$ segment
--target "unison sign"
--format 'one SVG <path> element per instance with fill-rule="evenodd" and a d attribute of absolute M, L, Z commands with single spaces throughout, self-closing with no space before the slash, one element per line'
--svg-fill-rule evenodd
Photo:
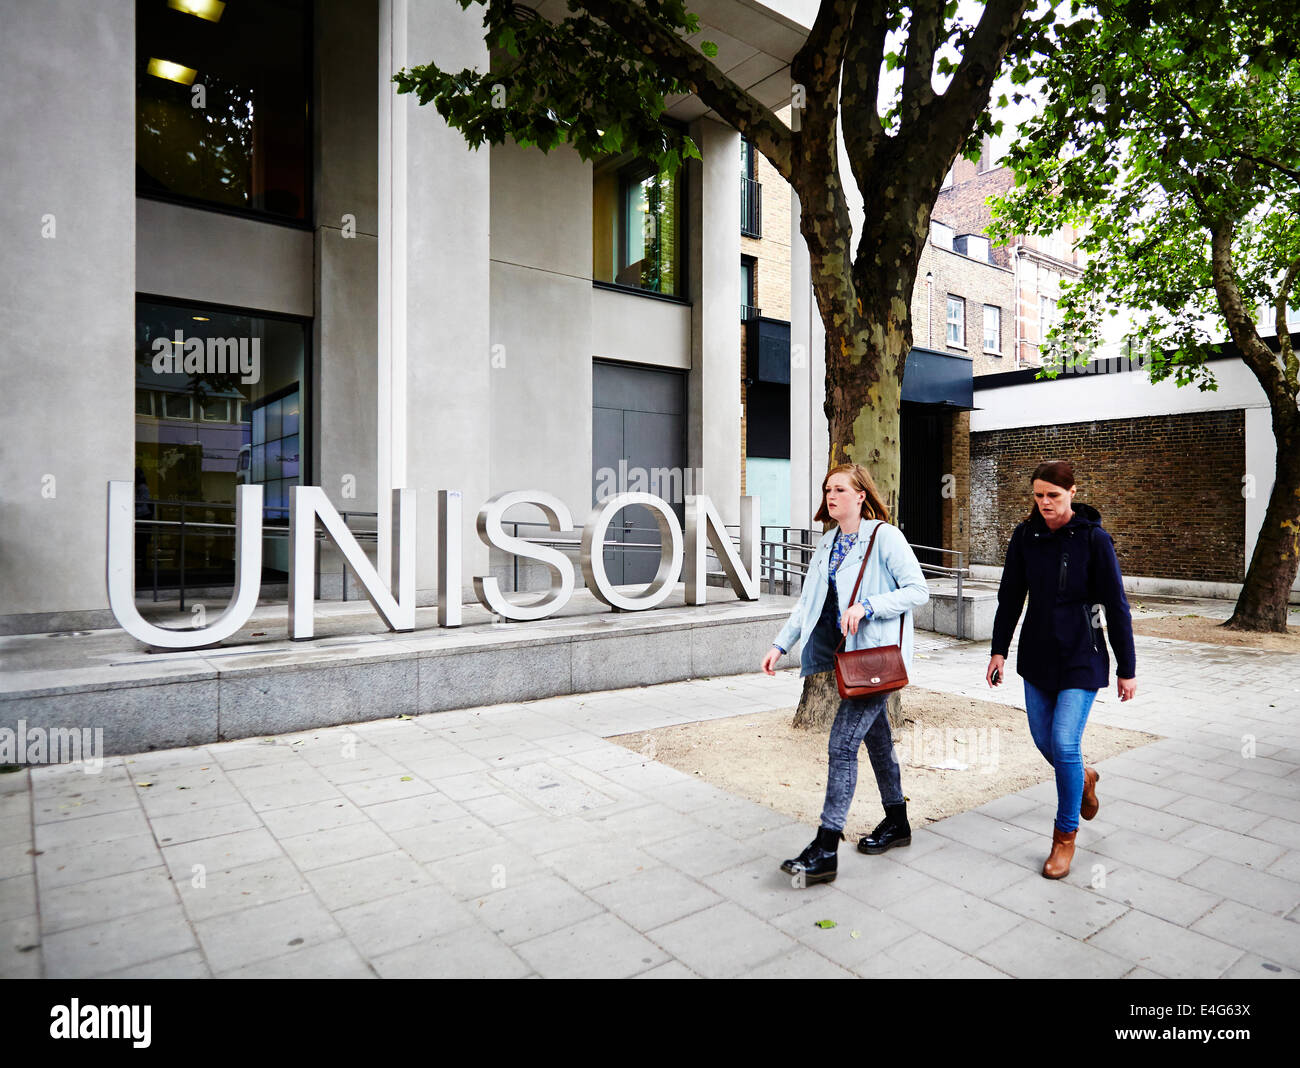
<path fill-rule="evenodd" d="M 737 552 L 714 505 L 706 495 L 685 497 L 685 532 L 666 500 L 641 491 L 615 494 L 594 508 L 582 530 L 580 561 L 587 588 L 606 605 L 619 610 L 646 610 L 664 601 L 681 575 L 688 605 L 706 602 L 706 548 L 712 547 L 732 588 L 745 600 L 758 600 L 760 538 L 758 499 L 748 496 L 740 498 L 740 546 Z M 308 486 L 290 489 L 288 637 L 303 641 L 314 636 L 315 545 L 318 520 L 357 578 L 373 607 L 392 631 L 415 630 L 416 511 L 414 490 L 395 489 L 392 498 L 392 574 L 385 583 L 320 487 Z M 135 488 L 131 481 L 108 482 L 107 583 L 110 606 L 119 624 L 138 641 L 161 649 L 191 649 L 213 645 L 233 635 L 247 622 L 259 598 L 262 557 L 262 486 L 241 484 L 236 491 L 235 588 L 227 608 L 207 626 L 182 630 L 160 627 L 146 621 L 135 606 L 133 567 Z M 521 605 L 507 599 L 493 576 L 473 576 L 475 595 L 484 607 L 510 620 L 537 620 L 556 612 L 571 598 L 575 580 L 574 564 L 561 550 L 506 534 L 503 525 L 504 511 L 517 504 L 531 504 L 545 513 L 552 533 L 575 531 L 569 507 L 544 491 L 515 490 L 493 496 L 478 510 L 476 533 L 487 545 L 546 564 L 552 575 L 551 587 L 535 601 Z M 606 534 L 616 512 L 636 504 L 651 510 L 661 535 L 661 553 L 656 575 L 647 588 L 634 595 L 616 589 L 605 572 L 603 556 Z M 460 626 L 462 493 L 441 489 L 438 493 L 437 574 L 439 626 Z"/>

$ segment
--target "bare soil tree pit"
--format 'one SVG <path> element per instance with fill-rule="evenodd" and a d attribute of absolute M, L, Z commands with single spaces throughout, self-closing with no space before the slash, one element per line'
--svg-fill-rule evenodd
<path fill-rule="evenodd" d="M 916 828 L 1050 779 L 1052 770 L 1032 743 L 1024 711 L 997 703 L 909 686 L 904 695 L 903 724 L 893 732 L 910 822 Z M 707 720 L 617 736 L 609 740 L 816 828 L 822 808 L 827 774 L 827 732 L 792 728 L 793 708 Z M 845 828 L 849 843 L 871 830 L 883 817 L 879 794 L 864 747 L 860 751 L 858 786 Z M 1093 763 L 1158 740 L 1159 735 L 1089 722 L 1083 740 L 1085 762 Z M 1051 813 L 1045 813 L 1044 835 L 1050 835 Z M 1104 777 L 1098 795 L 1105 803 Z"/>
<path fill-rule="evenodd" d="M 1267 651 L 1300 653 L 1300 626 L 1289 625 L 1286 633 L 1256 632 L 1229 630 L 1221 626 L 1222 620 L 1196 615 L 1168 615 L 1146 618 L 1134 618 L 1132 626 L 1134 634 L 1228 646 L 1252 648 Z"/>

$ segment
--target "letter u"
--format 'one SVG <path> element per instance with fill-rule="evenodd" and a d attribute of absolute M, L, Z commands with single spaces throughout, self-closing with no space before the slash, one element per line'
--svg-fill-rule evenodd
<path fill-rule="evenodd" d="M 176 629 L 160 627 L 145 620 L 136 609 L 134 583 L 134 528 L 135 486 L 129 481 L 108 481 L 107 588 L 110 607 L 120 626 L 138 640 L 150 646 L 168 649 L 191 649 L 212 645 L 235 634 L 249 619 L 259 597 L 262 559 L 262 519 L 263 487 L 259 485 L 236 486 L 236 578 L 233 596 L 225 610 L 205 628 Z"/>

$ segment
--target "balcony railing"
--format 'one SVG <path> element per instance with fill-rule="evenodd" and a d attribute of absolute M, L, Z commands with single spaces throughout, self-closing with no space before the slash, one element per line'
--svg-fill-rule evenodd
<path fill-rule="evenodd" d="M 761 317 L 762 312 L 761 308 L 742 304 L 741 307 L 741 321 L 746 322 Z"/>
<path fill-rule="evenodd" d="M 757 238 L 761 238 L 761 184 L 756 180 L 742 176 L 741 217 L 741 235 Z"/>

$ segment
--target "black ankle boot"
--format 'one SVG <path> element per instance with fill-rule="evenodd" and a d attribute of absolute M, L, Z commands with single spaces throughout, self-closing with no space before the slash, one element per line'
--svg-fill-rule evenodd
<path fill-rule="evenodd" d="M 844 837 L 842 832 L 820 826 L 815 840 L 796 858 L 784 862 L 781 866 L 782 871 L 795 875 L 801 875 L 804 884 L 834 881 L 837 873 L 837 856 L 838 844 Z"/>
<path fill-rule="evenodd" d="M 906 801 L 899 804 L 885 806 L 886 817 L 870 834 L 860 839 L 858 846 L 860 852 L 874 855 L 896 846 L 902 847 L 911 844 L 910 828 L 906 813 Z"/>

